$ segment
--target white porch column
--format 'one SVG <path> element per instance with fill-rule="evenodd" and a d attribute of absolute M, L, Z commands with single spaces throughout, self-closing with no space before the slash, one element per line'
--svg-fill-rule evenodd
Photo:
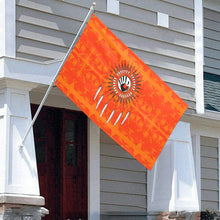
<path fill-rule="evenodd" d="M 100 128 L 94 123 L 90 120 L 88 118 L 88 135 L 89 139 L 88 148 L 88 219 L 91 220 L 99 220 L 100 218 Z"/>
<path fill-rule="evenodd" d="M 33 133 L 31 132 L 25 144 L 27 150 L 26 154 L 18 147 L 21 140 L 31 120 L 30 104 L 28 91 L 9 88 L 5 88 L 0 90 L 0 105 L 1 109 L 0 122 L 0 131 L 1 155 L 3 159 L 0 164 L 0 176 L 3 181 L 0 182 L 0 193 L 18 194 L 35 195 L 39 195 L 38 177 L 37 173 Z"/>
<path fill-rule="evenodd" d="M 32 130 L 24 144 L 26 151 L 18 147 L 31 120 L 31 113 L 30 108 L 29 93 L 27 90 L 10 88 L 6 87 L 2 88 L 0 86 L 0 153 L 1 157 L 0 162 L 0 219 L 11 218 L 9 219 L 14 219 L 20 216 L 30 215 L 37 212 L 40 217 L 40 207 L 44 205 L 44 198 L 39 196 L 39 188 L 34 144 L 33 134 Z M 11 207 L 17 207 L 16 214 L 11 210 Z"/>
<path fill-rule="evenodd" d="M 190 123 L 179 122 L 173 132 L 159 157 L 155 165 L 152 170 L 148 172 L 148 212 L 154 211 L 159 212 L 186 211 L 190 212 L 194 212 L 199 211 L 199 203 L 197 193 L 196 179 L 192 149 L 190 129 Z"/>

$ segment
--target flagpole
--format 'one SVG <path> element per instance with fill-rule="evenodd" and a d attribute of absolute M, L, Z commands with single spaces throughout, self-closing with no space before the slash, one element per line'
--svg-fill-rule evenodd
<path fill-rule="evenodd" d="M 36 120 L 47 98 L 52 88 L 53 87 L 56 80 L 64 64 L 71 52 L 76 43 L 78 38 L 86 23 L 91 16 L 95 9 L 96 4 L 97 3 L 93 2 L 92 6 L 91 6 L 89 11 L 82 24 L 80 27 L 80 28 L 69 49 L 65 56 L 56 73 L 47 90 L 36 112 L 25 134 L 23 138 L 19 147 L 22 148 L 24 147 L 24 143 L 28 135 Z"/>

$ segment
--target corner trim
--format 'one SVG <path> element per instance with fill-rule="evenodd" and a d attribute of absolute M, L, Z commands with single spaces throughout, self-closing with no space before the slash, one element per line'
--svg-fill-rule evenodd
<path fill-rule="evenodd" d="M 195 0 L 194 3 L 195 16 L 194 20 L 195 24 L 195 88 L 196 106 L 196 110 L 198 114 L 204 114 L 204 79 L 203 75 L 204 55 L 204 49 L 203 30 L 203 4 L 202 0 Z"/>

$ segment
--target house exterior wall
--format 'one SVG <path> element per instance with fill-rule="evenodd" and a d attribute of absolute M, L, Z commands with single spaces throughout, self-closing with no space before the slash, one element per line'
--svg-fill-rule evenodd
<path fill-rule="evenodd" d="M 219 4 L 214 1 L 205 1 L 203 7 L 204 21 L 204 97 L 205 103 L 206 113 L 209 117 L 213 118 L 220 120 L 219 110 L 220 112 L 220 94 L 220 68 L 219 64 L 220 54 L 220 49 L 219 45 L 220 41 L 219 35 L 220 31 L 220 11 Z M 217 130 L 217 135 L 213 135 L 214 132 L 201 136 L 201 150 L 200 154 L 201 156 L 201 208 L 203 211 L 207 209 L 210 210 L 219 210 L 219 146 L 220 134 Z M 213 124 L 210 122 L 211 126 Z M 214 128 L 214 124 L 212 127 Z"/>
<path fill-rule="evenodd" d="M 219 156 L 218 147 L 218 140 L 217 138 L 213 138 L 201 136 L 200 142 L 201 146 L 201 209 L 204 211 L 208 209 L 209 210 L 218 210 L 219 204 L 219 176 L 218 178 L 219 172 L 219 163 L 218 154 Z"/>
<path fill-rule="evenodd" d="M 195 91 L 194 26 L 194 5 L 192 1 L 174 1 L 167 0 L 163 1 L 157 0 L 141 1 L 133 1 L 121 0 L 119 6 L 119 16 L 114 14 L 107 13 L 107 1 L 97 0 L 96 14 L 109 29 L 117 36 L 135 53 L 161 77 L 178 95 L 186 101 L 189 106 L 187 113 L 195 113 L 196 109 L 195 96 Z M 17 0 L 16 5 L 16 56 L 19 58 L 24 58 L 36 61 L 48 61 L 56 59 L 62 59 L 67 51 L 81 24 L 90 6 L 87 1 L 55 0 Z M 101 133 L 100 180 L 100 207 L 101 213 L 114 212 L 126 212 L 145 213 L 147 210 L 147 190 L 146 169 L 133 159 L 122 149 Z M 163 13 L 169 16 L 168 29 L 157 25 L 158 12 Z"/>
<path fill-rule="evenodd" d="M 101 146 L 100 150 L 101 162 L 100 166 L 101 170 L 101 179 L 100 177 L 101 185 L 100 189 L 101 191 L 101 214 L 106 214 L 107 212 L 130 213 L 147 213 L 147 175 L 146 168 L 143 166 L 131 156 L 122 148 L 103 132 L 101 132 Z"/>
<path fill-rule="evenodd" d="M 120 16 L 112 14 L 106 12 L 106 1 L 97 0 L 96 14 L 105 24 L 111 30 L 135 53 L 147 64 L 173 89 L 186 101 L 189 106 L 187 112 L 191 113 L 195 112 L 195 80 L 194 47 L 194 19 L 193 2 L 189 0 L 185 1 L 161 1 L 157 0 L 141 1 L 132 1 L 120 0 Z M 44 61 L 63 58 L 86 14 L 88 10 L 89 5 L 87 1 L 77 1 L 65 0 L 61 1 L 53 0 L 18 0 L 16 4 L 16 56 L 40 61 Z M 157 25 L 157 13 L 160 12 L 169 15 L 169 28 L 164 28 Z"/>
<path fill-rule="evenodd" d="M 204 65 L 204 87 L 205 91 L 204 95 L 205 101 L 205 109 L 220 112 L 220 76 L 220 67 L 219 63 L 220 57 L 220 15 L 219 11 L 216 11 L 208 8 L 204 8 Z"/>
<path fill-rule="evenodd" d="M 186 101 L 189 106 L 184 120 L 191 123 L 190 117 L 194 117 L 196 107 L 195 92 L 195 69 L 194 2 L 189 0 L 180 0 L 176 1 L 168 0 L 159 0 L 137 1 L 120 0 L 120 11 L 119 16 L 110 13 L 106 13 L 107 1 L 97 0 L 96 14 L 117 36 L 147 64 L 173 89 Z M 54 71 L 42 73 L 45 64 L 41 61 L 51 61 L 63 59 L 87 12 L 93 1 L 52 0 L 16 0 L 16 58 L 25 58 L 32 61 L 21 61 L 19 72 L 24 64 L 31 68 L 29 73 L 24 67 L 24 73 L 14 72 L 7 69 L 9 76 L 18 80 L 27 80 L 38 84 L 30 87 L 34 89 L 30 93 L 31 103 L 39 104 L 45 91 L 44 85 L 48 83 Z M 147 187 L 146 170 L 114 142 L 102 132 L 99 144 L 99 133 L 95 139 L 96 149 L 91 149 L 90 162 L 94 163 L 90 171 L 90 211 L 94 208 L 96 215 L 92 217 L 93 212 L 89 218 L 99 220 L 99 207 L 103 214 L 110 212 L 133 212 L 134 216 L 147 212 Z M 211 168 L 211 172 L 206 177 L 205 169 L 211 154 L 211 167 L 218 160 L 218 156 L 214 155 L 212 150 L 216 151 L 216 144 L 213 148 L 213 139 L 209 135 L 201 137 L 201 160 L 197 165 L 197 170 L 201 171 L 201 188 L 202 208 L 210 207 L 218 210 L 218 196 L 219 190 L 217 185 L 216 166 Z M 45 105 L 61 107 L 78 109 L 54 88 Z M 158 12 L 168 15 L 169 21 L 168 28 L 157 26 Z M 205 70 L 214 69 L 218 71 L 219 67 L 211 66 L 214 60 L 209 56 L 218 56 L 217 52 L 210 51 L 205 60 L 208 64 Z M 206 36 L 205 43 L 209 43 L 214 30 L 209 31 L 210 38 Z M 37 79 L 36 74 L 32 79 L 30 73 L 34 72 L 43 74 Z M 201 124 L 198 122 L 193 128 L 196 133 Z M 90 133 L 93 138 L 95 132 L 91 128 Z M 211 11 L 205 10 L 206 17 Z M 100 172 L 96 173 L 97 167 L 100 167 Z M 100 194 L 101 201 L 95 197 Z M 24 79 L 21 74 L 30 77 Z M 100 145 L 100 157 L 97 159 Z M 99 190 L 99 174 L 100 176 L 100 193 Z M 214 142 L 220 137 L 216 135 Z M 96 188 L 95 194 L 92 187 Z M 19 63 L 19 59 L 14 62 Z M 207 18 L 205 22 L 211 19 Z M 211 124 L 215 122 L 210 120 Z"/>

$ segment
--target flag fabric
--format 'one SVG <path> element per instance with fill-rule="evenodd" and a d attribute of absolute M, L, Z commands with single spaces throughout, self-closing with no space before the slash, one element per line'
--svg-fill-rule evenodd
<path fill-rule="evenodd" d="M 142 164 L 150 170 L 153 166 L 161 151 L 177 123 L 187 108 L 187 104 L 172 90 L 139 58 L 122 42 L 93 14 L 90 19 L 78 41 L 63 66 L 56 80 L 55 84 L 65 94 L 93 121 L 105 132 L 123 148 Z"/>

